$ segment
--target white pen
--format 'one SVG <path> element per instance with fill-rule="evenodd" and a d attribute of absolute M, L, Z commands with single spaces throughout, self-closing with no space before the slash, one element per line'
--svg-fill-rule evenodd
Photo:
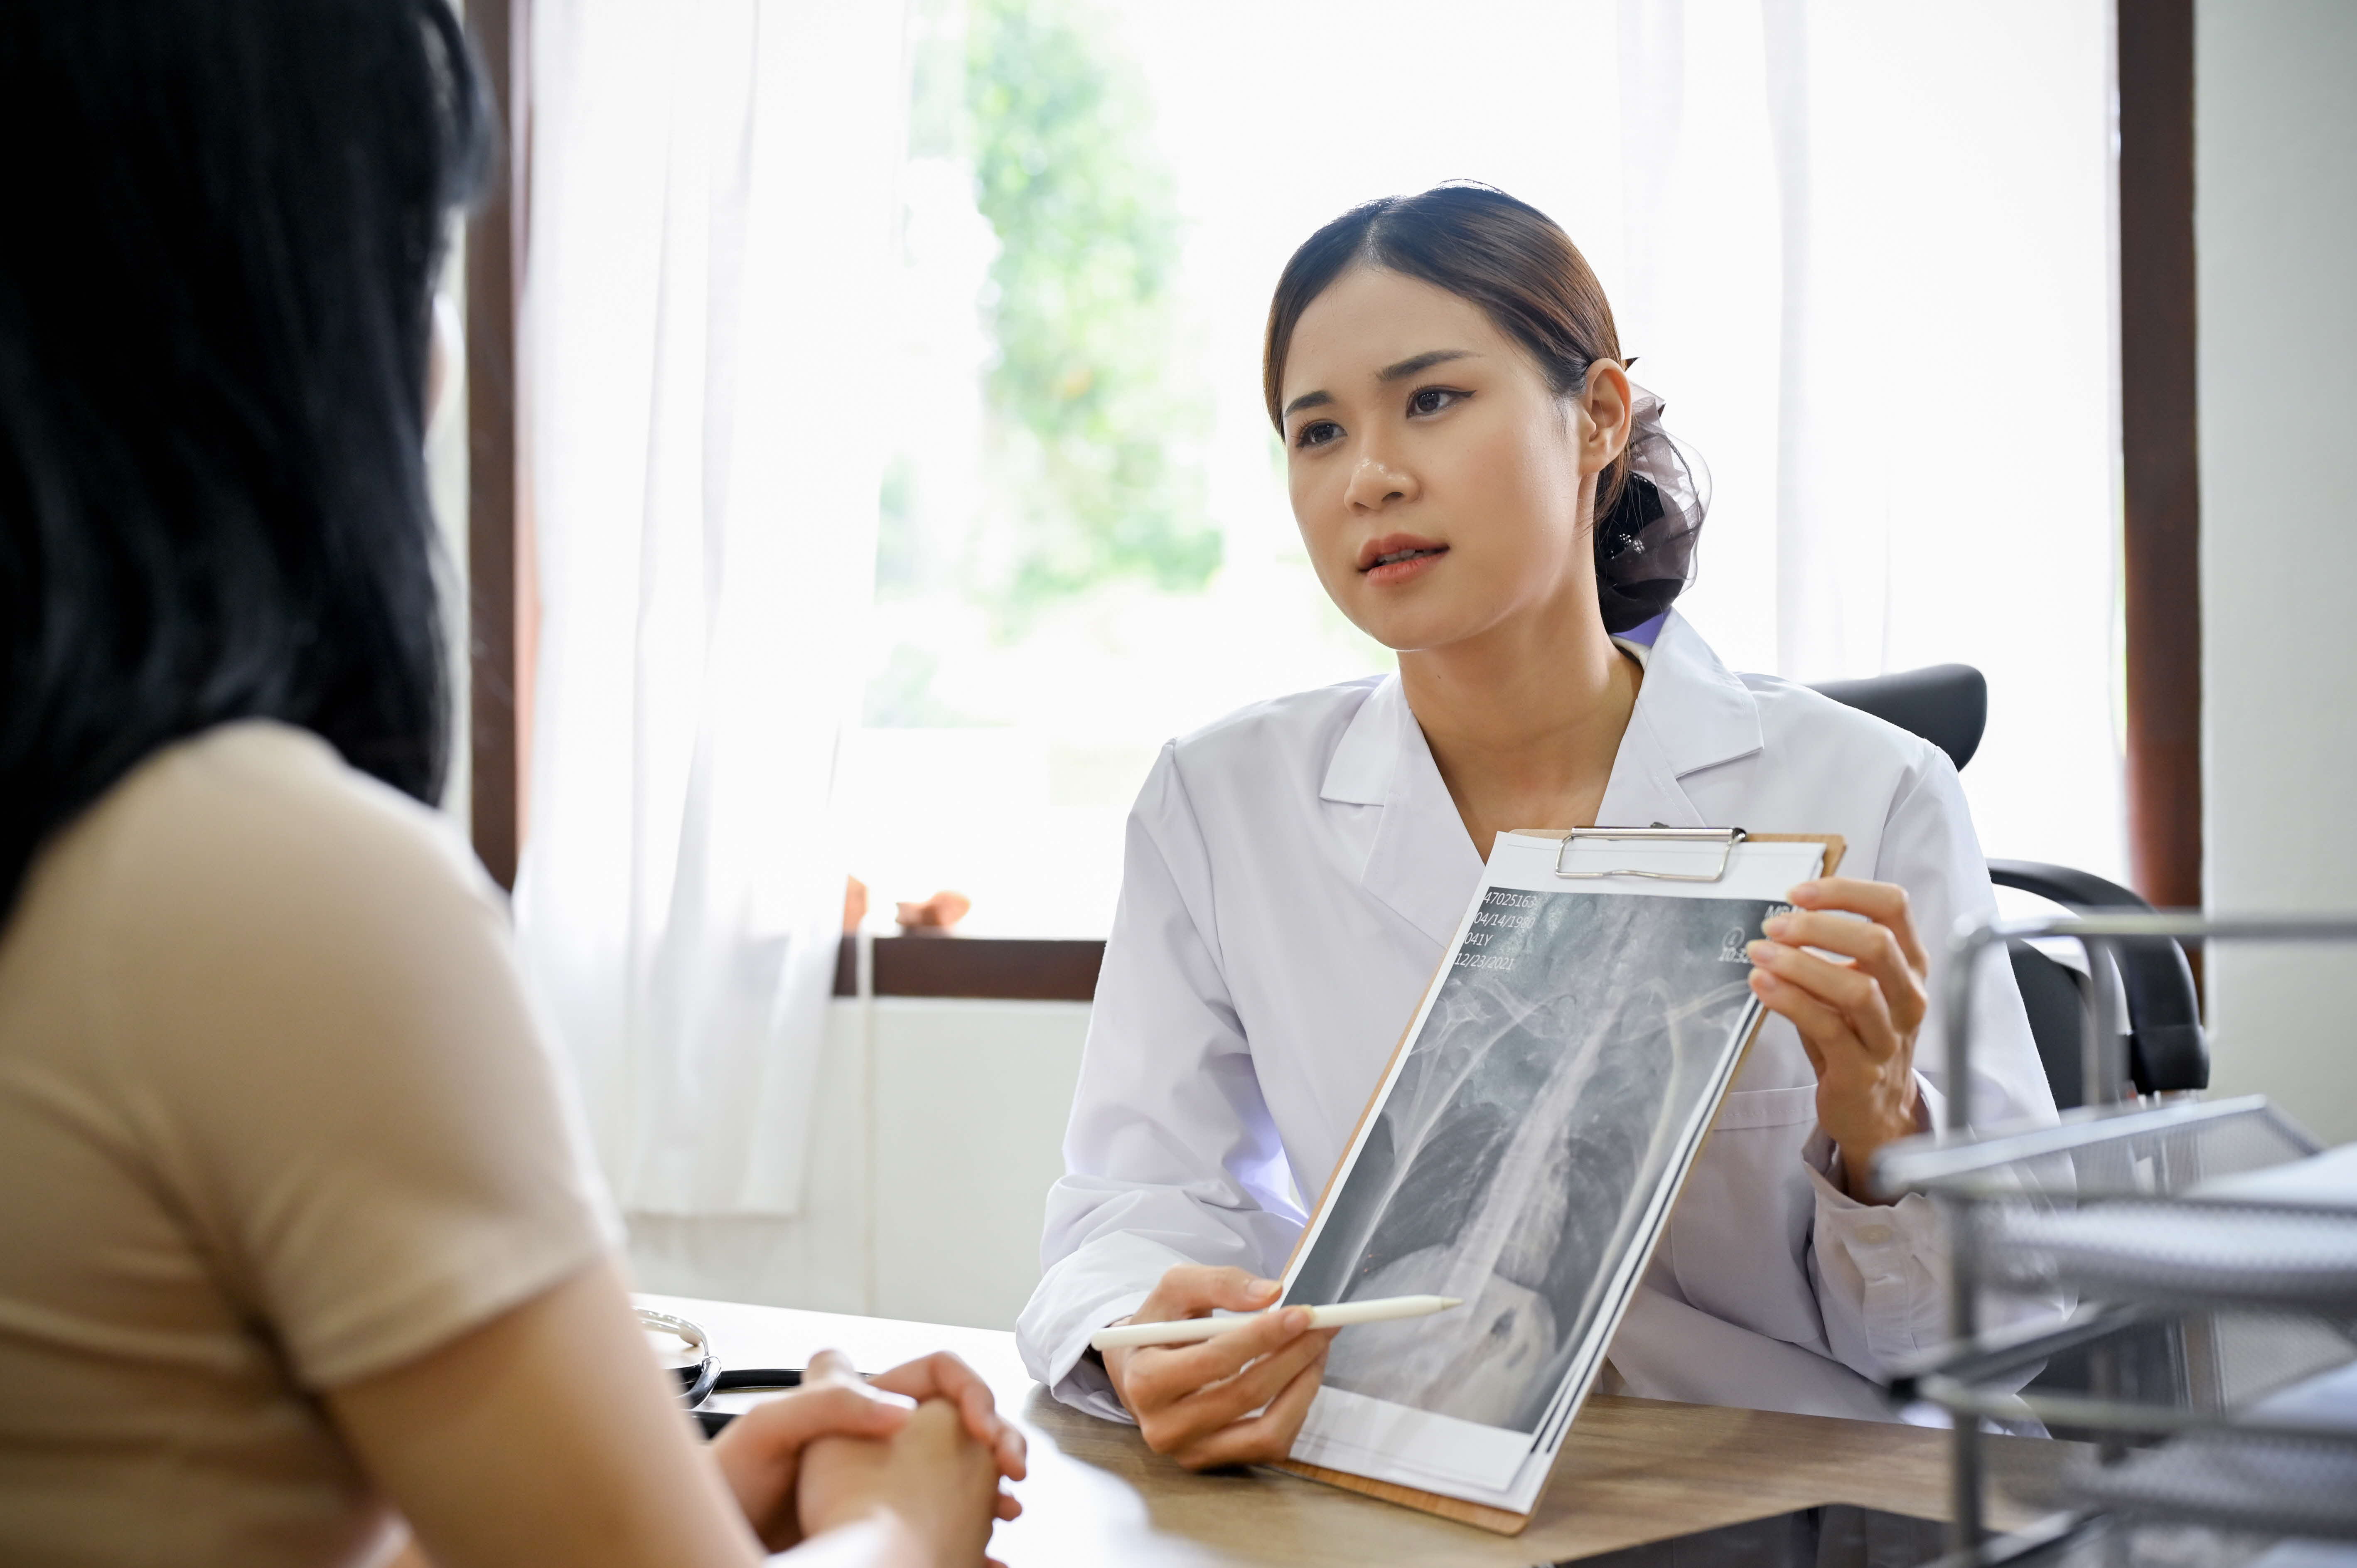
<path fill-rule="evenodd" d="M 1251 1326 L 1275 1312 L 1290 1309 L 1279 1306 L 1264 1312 L 1123 1325 L 1096 1331 L 1089 1343 L 1098 1350 L 1195 1342 Z M 1310 1307 L 1309 1328 L 1329 1328 L 1427 1316 L 1461 1305 L 1461 1299 L 1426 1294 L 1357 1301 Z"/>

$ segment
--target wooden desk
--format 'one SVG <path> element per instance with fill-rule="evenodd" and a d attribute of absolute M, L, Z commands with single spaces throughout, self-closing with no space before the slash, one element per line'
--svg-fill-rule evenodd
<path fill-rule="evenodd" d="M 1541 1564 L 1826 1502 L 1847 1502 L 1929 1518 L 1945 1518 L 1945 1434 L 1907 1426 L 1606 1397 L 1590 1399 L 1574 1425 L 1531 1524 L 1520 1537 L 1501 1537 L 1267 1469 L 1198 1477 L 1147 1451 L 1135 1431 L 1064 1408 L 1028 1377 L 1008 1333 L 679 1298 L 641 1296 L 645 1305 L 700 1322 L 725 1366 L 801 1366 L 820 1348 L 842 1348 L 864 1369 L 877 1369 L 938 1348 L 954 1350 L 983 1375 L 1030 1439 L 1030 1477 L 1018 1487 L 1026 1516 L 998 1529 L 992 1550 L 1014 1568 L 1039 1565 L 1284 1565 L 1304 1568 L 1394 1563 L 1436 1568 Z M 2061 1444 L 1992 1438 L 1992 1469 L 2026 1476 L 2047 1472 L 2061 1461 Z M 1997 1524 L 2025 1524 L 2035 1510 L 1998 1509 Z"/>

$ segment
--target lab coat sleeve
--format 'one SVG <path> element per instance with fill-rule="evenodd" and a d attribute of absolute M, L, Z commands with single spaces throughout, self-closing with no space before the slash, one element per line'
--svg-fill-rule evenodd
<path fill-rule="evenodd" d="M 1111 1419 L 1128 1420 L 1097 1361 L 1084 1357 L 1090 1334 L 1134 1311 L 1168 1267 L 1186 1262 L 1237 1266 L 1271 1278 L 1279 1273 L 1305 1219 L 1292 1200 L 1281 1144 L 1263 1098 L 1253 1058 L 1223 978 L 1209 856 L 1173 749 L 1166 746 L 1128 820 L 1123 886 L 1097 990 L 1065 1146 L 1066 1173 L 1049 1190 L 1042 1247 L 1043 1278 L 1017 1323 L 1017 1341 L 1028 1370 L 1065 1402 Z"/>
<path fill-rule="evenodd" d="M 1918 1035 L 1915 1056 L 1925 1127 L 1936 1126 L 1946 1100 L 1964 1093 L 1975 1124 L 2056 1120 L 2056 1112 L 2010 967 L 1998 953 L 1986 955 L 1975 972 L 1973 1083 L 1959 1086 L 1948 1076 L 1940 1004 L 1950 961 L 1949 941 L 1960 920 L 1984 921 L 1996 914 L 1995 897 L 1957 775 L 1944 753 L 1928 744 L 1892 802 L 1875 866 L 1844 870 L 1904 887 L 1915 929 L 1928 956 L 1930 1012 Z M 1810 1266 L 1829 1346 L 1835 1359 L 1868 1378 L 1880 1380 L 1898 1365 L 1943 1344 L 1948 1335 L 1948 1269 L 1933 1207 L 1921 1193 L 1887 1207 L 1859 1203 L 1841 1185 L 1839 1151 L 1820 1129 L 1802 1155 L 1815 1197 Z M 2061 1300 L 2007 1302 L 1987 1319 L 1990 1327 L 2063 1310 Z"/>

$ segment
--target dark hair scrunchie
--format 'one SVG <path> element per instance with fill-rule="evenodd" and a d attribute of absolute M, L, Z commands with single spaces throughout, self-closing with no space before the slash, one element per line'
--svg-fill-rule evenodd
<path fill-rule="evenodd" d="M 1626 472 L 1618 492 L 1597 519 L 1594 530 L 1595 564 L 1603 624 L 1611 634 L 1627 631 L 1665 612 L 1693 579 L 1699 532 L 1708 507 L 1708 475 L 1699 457 L 1671 436 L 1661 423 L 1665 403 L 1650 391 L 1631 385 L 1635 403 Z"/>

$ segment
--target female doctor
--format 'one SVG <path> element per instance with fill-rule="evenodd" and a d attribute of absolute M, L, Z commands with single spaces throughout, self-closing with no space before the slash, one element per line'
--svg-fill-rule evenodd
<path fill-rule="evenodd" d="M 1934 746 L 1781 679 L 1731 675 L 1669 603 L 1684 584 L 1703 504 L 1659 424 L 1660 403 L 1628 381 L 1608 303 L 1580 253 L 1544 214 L 1489 188 L 1453 186 L 1358 207 L 1312 235 L 1284 270 L 1268 319 L 1264 390 L 1286 448 L 1292 507 L 1320 581 L 1345 615 L 1398 654 L 1398 672 L 1258 703 L 1165 747 L 1129 819 L 1125 877 L 1043 1244 L 1044 1276 L 1018 1326 L 1027 1365 L 1067 1403 L 1139 1424 L 1153 1447 L 1194 1468 L 1284 1457 L 1317 1390 L 1330 1333 L 1304 1331 L 1300 1307 L 1201 1345 L 1091 1354 L 1088 1337 L 1104 1325 L 1267 1306 L 1313 1201 L 1340 1159 L 1503 829 L 1656 823 L 1843 834 L 1850 875 L 1803 884 L 1753 951 L 1752 985 L 1772 1015 L 1750 1052 L 1612 1346 L 1605 1387 L 1656 1398 L 1888 1419 L 1874 1378 L 1943 1337 L 1943 1282 L 1927 1200 L 1877 1203 L 1863 1179 L 1877 1149 L 1929 1126 L 1947 1084 L 1926 1012 L 1941 940 L 1960 917 L 1990 914 L 1994 898 L 1953 769 Z M 2054 1115 L 2009 972 L 1986 965 L 1977 1005 L 1990 1039 L 1975 1056 L 1974 1119 Z"/>

